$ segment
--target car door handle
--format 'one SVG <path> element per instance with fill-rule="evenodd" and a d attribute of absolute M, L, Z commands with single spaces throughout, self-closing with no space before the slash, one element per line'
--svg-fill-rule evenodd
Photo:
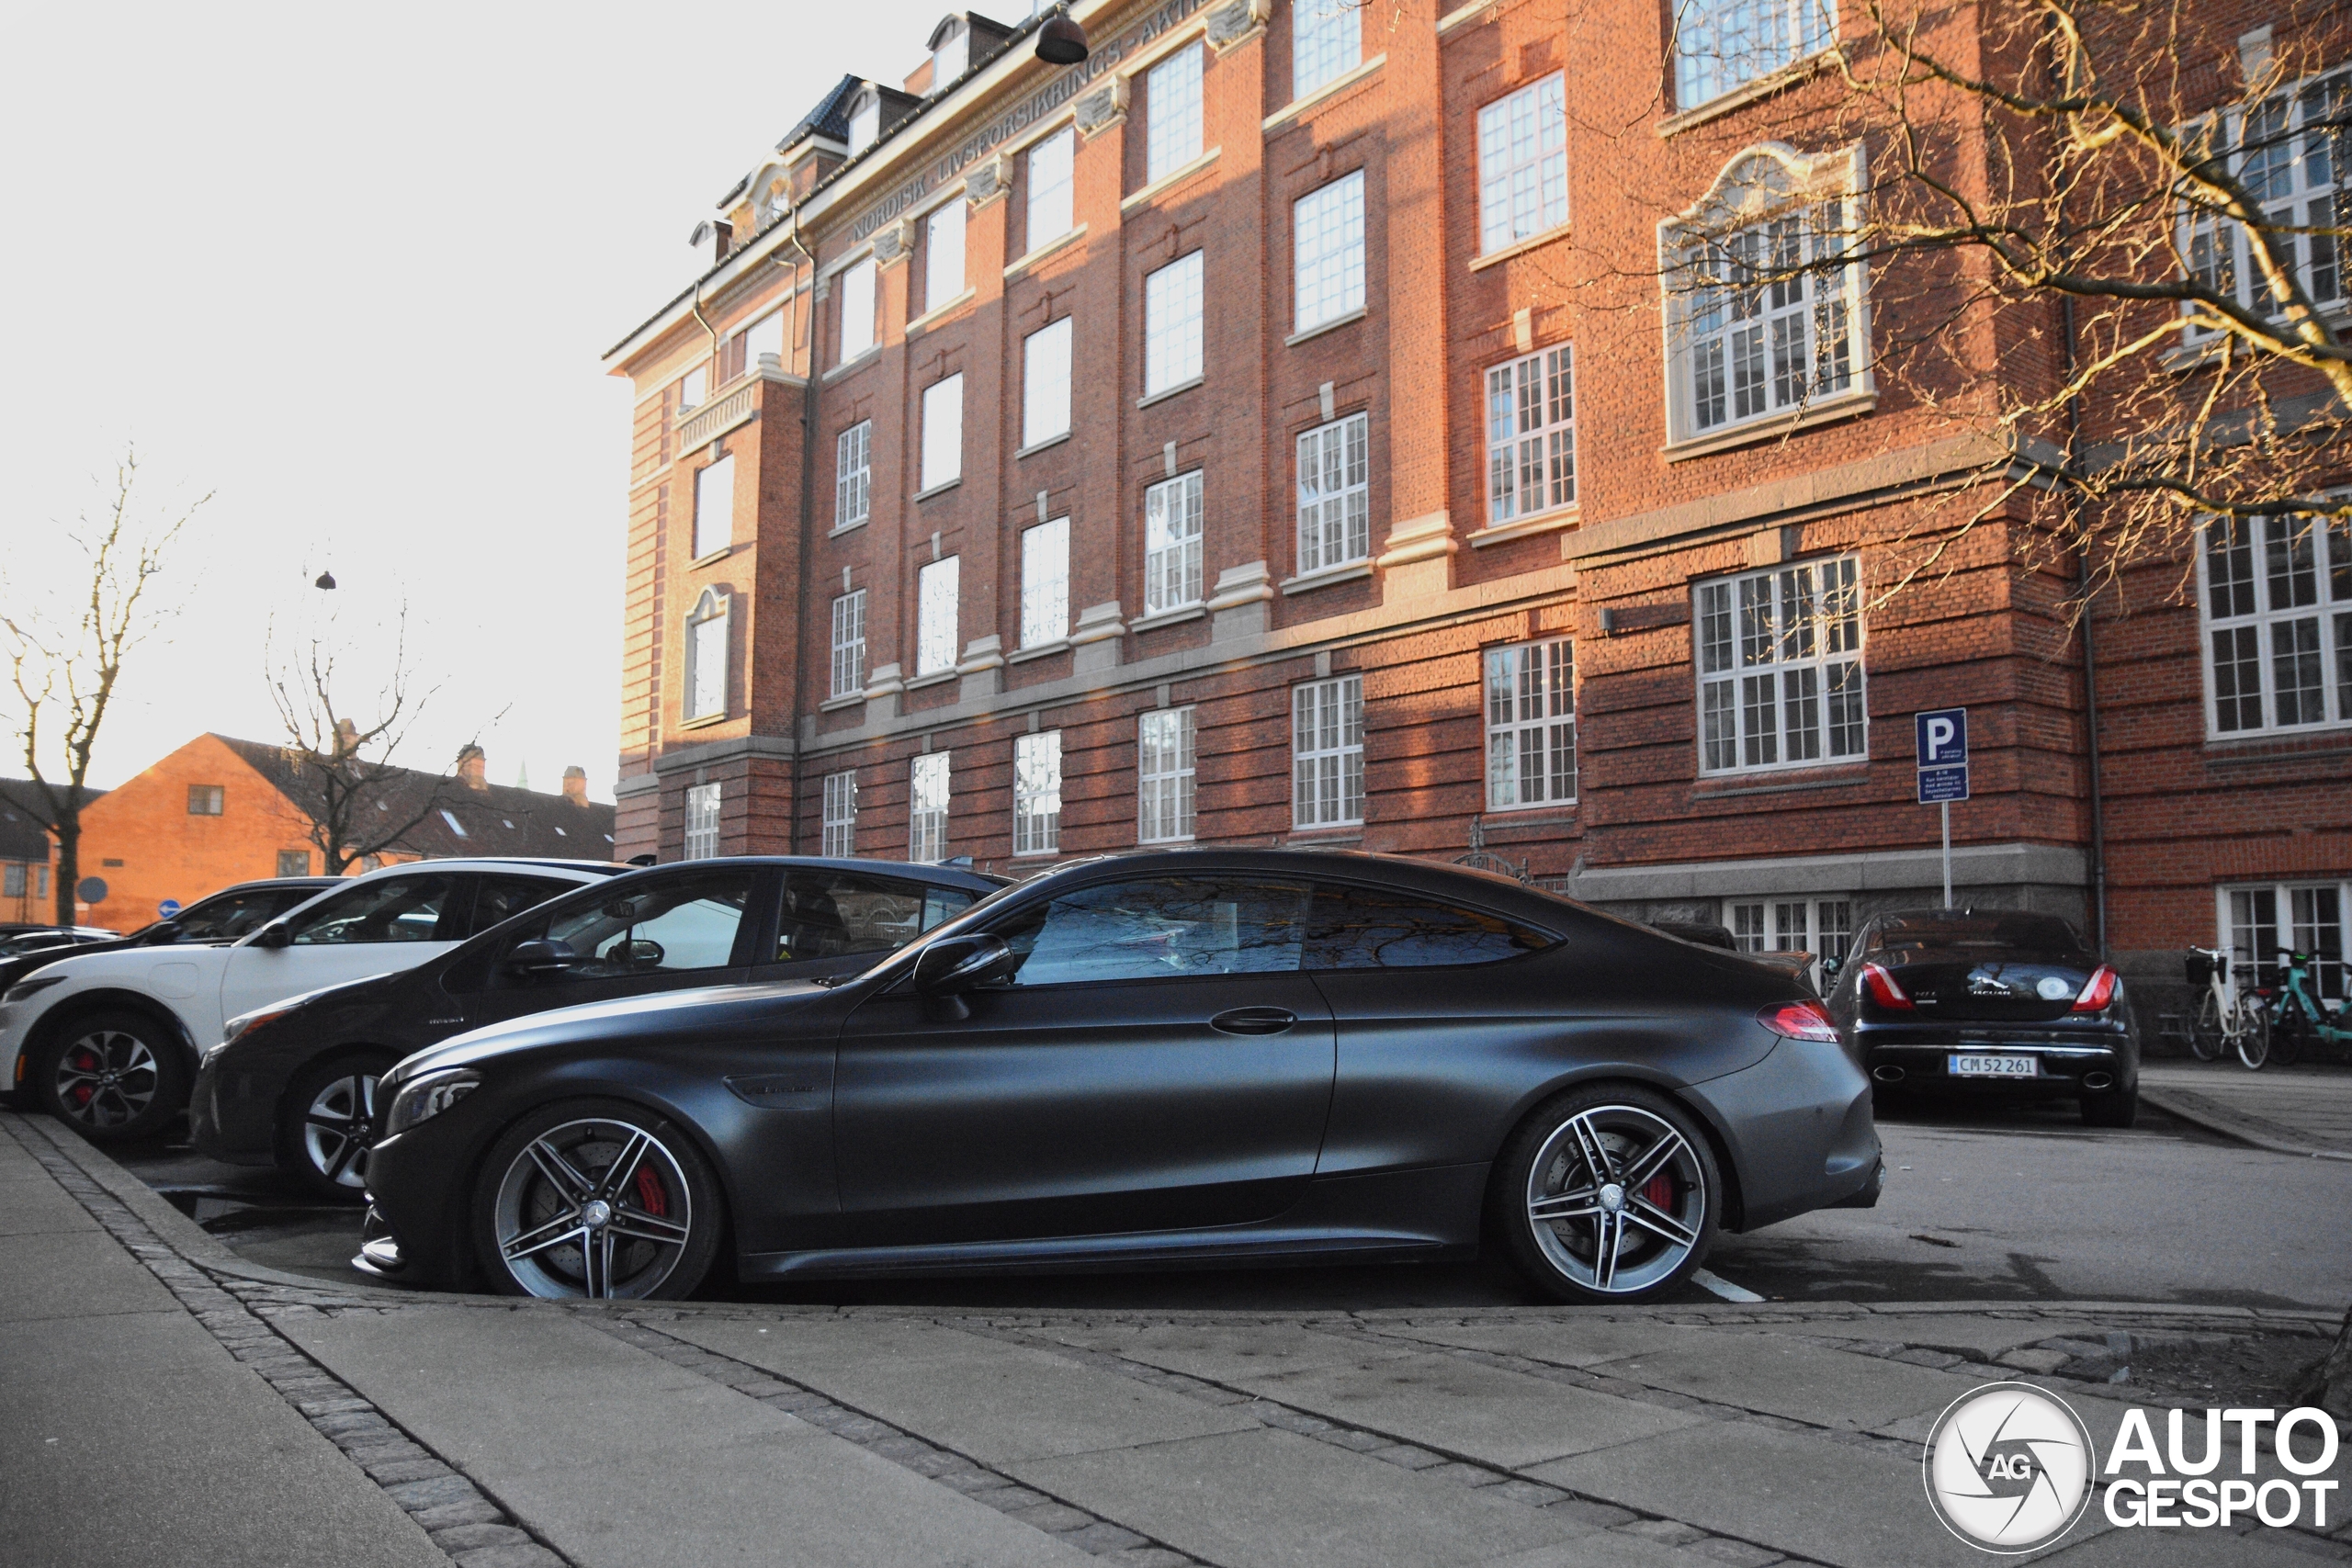
<path fill-rule="evenodd" d="M 1251 1007 L 1231 1010 L 1215 1016 L 1209 1021 L 1212 1028 L 1223 1032 L 1238 1035 L 1272 1035 L 1288 1031 L 1296 1021 L 1296 1016 L 1288 1010 L 1271 1007 Z"/>

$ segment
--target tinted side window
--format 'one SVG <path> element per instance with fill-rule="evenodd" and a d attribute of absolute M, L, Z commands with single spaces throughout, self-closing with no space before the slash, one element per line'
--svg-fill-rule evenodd
<path fill-rule="evenodd" d="M 937 886 L 926 888 L 922 920 L 922 929 L 926 931 L 962 912 L 975 902 L 978 896 L 965 889 Z"/>
<path fill-rule="evenodd" d="M 1013 984 L 1023 986 L 1290 971 L 1298 969 L 1310 892 L 1306 884 L 1224 878 L 1162 877 L 1096 886 L 1054 899 L 999 930 L 1020 960 Z"/>
<path fill-rule="evenodd" d="M 786 878 L 775 962 L 788 962 L 891 950 L 905 943 L 933 921 L 925 919 L 926 890 L 921 884 L 834 871 L 793 870 Z"/>
<path fill-rule="evenodd" d="M 1317 887 L 1303 966 L 1309 969 L 1403 968 L 1494 963 L 1554 945 L 1555 938 L 1494 916 L 1446 905 L 1417 895 L 1320 883 Z"/>
<path fill-rule="evenodd" d="M 297 945 L 389 942 L 429 942 L 438 940 L 441 918 L 458 879 L 452 874 L 396 877 L 364 884 L 335 895 L 290 918 L 293 942 Z"/>
<path fill-rule="evenodd" d="M 565 972 L 569 978 L 603 978 L 726 967 L 730 961 L 757 874 L 748 868 L 718 869 L 637 887 L 552 917 L 546 934 L 594 962 Z"/>
<path fill-rule="evenodd" d="M 175 917 L 185 941 L 232 940 L 244 936 L 297 902 L 311 895 L 300 890 L 262 891 L 224 896 L 204 901 Z"/>
<path fill-rule="evenodd" d="M 481 876 L 472 912 L 465 934 L 469 936 L 485 931 L 513 916 L 571 890 L 576 884 L 551 878 L 497 874 Z"/>

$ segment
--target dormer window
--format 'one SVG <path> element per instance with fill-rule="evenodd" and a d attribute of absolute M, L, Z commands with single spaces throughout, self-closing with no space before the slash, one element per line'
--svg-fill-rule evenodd
<path fill-rule="evenodd" d="M 869 85 L 853 101 L 849 119 L 849 153 L 854 157 L 878 141 L 881 125 L 881 106 L 879 94 Z"/>
<path fill-rule="evenodd" d="M 964 74 L 968 67 L 970 52 L 970 34 L 968 27 L 961 17 L 949 17 L 943 22 L 933 37 L 931 90 L 933 95 L 943 92 Z"/>

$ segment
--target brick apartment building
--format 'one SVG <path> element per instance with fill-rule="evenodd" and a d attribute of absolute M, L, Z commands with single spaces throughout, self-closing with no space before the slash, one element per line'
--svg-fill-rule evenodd
<path fill-rule="evenodd" d="M 302 774 L 316 761 L 293 749 L 207 733 L 194 738 L 108 792 L 92 791 L 81 815 L 80 886 L 103 886 L 103 897 L 76 901 L 76 921 L 128 932 L 155 920 L 165 899 L 187 905 L 234 883 L 269 877 L 327 874 L 303 804 L 316 798 Z M 491 784 L 482 753 L 474 748 L 462 757 L 456 778 L 401 769 L 368 795 L 396 824 L 415 818 L 391 847 L 348 868 L 352 874 L 413 859 L 486 855 L 520 855 L 598 861 L 614 859 L 614 807 L 587 800 L 584 769 L 568 768 L 560 795 Z M 54 847 L 22 802 L 34 797 L 29 784 L 0 780 L 0 919 L 51 920 Z M 39 892 L 21 903 L 12 895 L 20 883 Z"/>
<path fill-rule="evenodd" d="M 2095 616 L 2097 690 L 2064 610 L 2071 577 L 2031 561 L 2028 502 L 1968 493 L 1985 455 L 1962 413 L 1996 362 L 1995 322 L 1959 308 L 1938 339 L 1951 368 L 1887 374 L 1870 268 L 1825 265 L 1749 328 L 1660 283 L 1660 256 L 1766 237 L 1777 215 L 1862 197 L 1873 148 L 1841 111 L 1808 5 L 1688 5 L 1675 40 L 1656 4 L 1497 0 L 1323 7 L 1314 0 L 1080 0 L 1091 57 L 1064 69 L 1035 57 L 1035 28 L 960 13 L 895 46 L 922 62 L 899 87 L 848 75 L 721 201 L 707 269 L 607 355 L 636 389 L 617 852 L 965 854 L 1002 870 L 1158 841 L 1345 846 L 1453 858 L 1477 843 L 1550 886 L 1631 916 L 1721 919 L 1751 945 L 1832 948 L 1871 910 L 1939 897 L 1937 812 L 1914 803 L 1913 712 L 1970 709 L 1974 797 L 1952 811 L 1959 895 L 2099 925 L 2144 974 L 2177 974 L 2166 952 L 2275 918 L 2336 952 L 2352 856 L 2352 558 L 2318 571 L 2330 685 L 2316 707 L 2216 719 L 2208 597 L 2176 592 L 2189 557 L 2129 577 Z M 1761 370 L 1765 326 L 1797 350 Z"/>

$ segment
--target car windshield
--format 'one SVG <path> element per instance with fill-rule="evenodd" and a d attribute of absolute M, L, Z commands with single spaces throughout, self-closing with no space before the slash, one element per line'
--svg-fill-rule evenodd
<path fill-rule="evenodd" d="M 1991 952 L 2077 952 L 2084 946 L 2071 926 L 2058 917 L 2021 913 L 1952 914 L 1931 911 L 1884 916 L 1871 932 L 1866 950 L 1900 954 L 1906 952 L 1970 950 Z"/>

